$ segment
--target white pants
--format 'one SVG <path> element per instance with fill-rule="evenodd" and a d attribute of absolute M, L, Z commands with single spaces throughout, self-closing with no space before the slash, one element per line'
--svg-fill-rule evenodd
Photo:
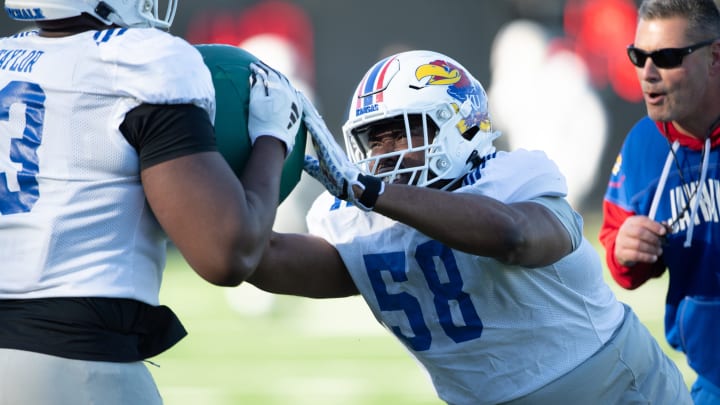
<path fill-rule="evenodd" d="M 621 327 L 606 345 L 582 364 L 563 376 L 536 391 L 525 396 L 506 403 L 511 405 L 570 404 L 597 405 L 616 404 L 620 405 L 639 404 L 666 405 L 692 405 L 690 393 L 680 372 L 670 358 L 666 356 L 654 338 L 631 310 L 626 306 L 625 320 Z"/>
<path fill-rule="evenodd" d="M 104 405 L 162 405 L 162 400 L 151 374 L 143 362 L 123 363 L 75 360 L 31 352 L 8 349 L 0 349 L 0 405 L 89 405 L 93 404 Z"/>

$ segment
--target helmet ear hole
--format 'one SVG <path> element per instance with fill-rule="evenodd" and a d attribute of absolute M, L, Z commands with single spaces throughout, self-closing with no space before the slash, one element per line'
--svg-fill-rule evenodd
<path fill-rule="evenodd" d="M 436 137 L 439 133 L 439 127 L 437 123 L 428 115 L 421 115 L 417 115 L 420 116 L 425 120 L 427 129 L 427 138 L 428 142 L 433 142 Z"/>
<path fill-rule="evenodd" d="M 475 135 L 479 132 L 479 127 L 477 126 L 473 126 L 464 132 L 462 135 L 463 138 L 469 141 L 473 139 Z"/>

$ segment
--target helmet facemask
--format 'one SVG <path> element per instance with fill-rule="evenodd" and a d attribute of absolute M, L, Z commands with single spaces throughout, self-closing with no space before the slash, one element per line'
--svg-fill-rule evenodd
<path fill-rule="evenodd" d="M 499 134 L 495 132 L 482 131 L 478 125 L 467 129 L 461 140 L 452 140 L 439 135 L 449 130 L 442 131 L 428 113 L 412 114 L 406 112 L 399 116 L 388 118 L 350 130 L 350 136 L 346 136 L 347 151 L 352 161 L 365 173 L 375 176 L 388 183 L 397 183 L 444 189 L 450 188 L 477 164 L 475 157 L 483 157 L 495 150 L 491 143 Z M 444 126 L 454 127 L 458 124 L 451 119 L 457 115 L 450 112 L 450 106 L 433 111 L 440 121 L 445 119 Z M 475 153 L 471 152 L 460 169 L 450 156 L 452 149 L 468 150 L 468 144 Z M 390 142 L 396 147 L 377 147 Z M 486 145 L 481 152 L 472 146 Z"/>
<path fill-rule="evenodd" d="M 364 172 L 380 178 L 387 183 L 399 183 L 415 185 L 428 184 L 428 177 L 436 177 L 427 170 L 427 156 L 431 155 L 432 142 L 437 134 L 437 126 L 423 114 L 415 114 L 411 115 L 406 113 L 399 116 L 385 119 L 352 130 L 349 144 L 351 160 Z"/>

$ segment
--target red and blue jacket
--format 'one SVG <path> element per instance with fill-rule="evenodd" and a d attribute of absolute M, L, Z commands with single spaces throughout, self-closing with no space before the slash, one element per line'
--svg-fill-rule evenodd
<path fill-rule="evenodd" d="M 627 289 L 637 288 L 651 278 L 661 276 L 667 268 L 669 272 L 669 285 L 666 300 L 665 327 L 667 341 L 673 347 L 686 353 L 689 364 L 700 375 L 720 387 L 720 128 L 715 127 L 707 141 L 681 134 L 671 123 L 658 123 L 645 116 L 631 129 L 614 164 L 603 203 L 603 221 L 599 237 L 606 250 L 606 261 L 611 274 L 618 284 Z M 614 257 L 615 240 L 620 227 L 627 217 L 635 215 L 646 215 L 657 221 L 672 224 L 673 230 L 667 237 L 660 260 L 654 264 L 642 263 L 629 267 L 621 266 Z"/>

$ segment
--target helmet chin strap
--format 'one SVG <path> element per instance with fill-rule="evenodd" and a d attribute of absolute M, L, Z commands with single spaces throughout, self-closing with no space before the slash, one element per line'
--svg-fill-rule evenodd
<path fill-rule="evenodd" d="M 467 174 L 484 163 L 488 155 L 484 153 L 481 157 L 479 150 L 473 150 L 469 156 L 466 161 L 466 169 L 463 174 L 452 180 L 443 186 L 442 185 L 441 190 L 451 190 L 455 188 L 461 180 L 463 180 Z"/>
<path fill-rule="evenodd" d="M 485 161 L 485 157 L 479 154 L 478 150 L 473 150 L 472 152 L 466 161 L 466 169 L 462 175 L 450 181 L 450 182 L 441 188 L 444 190 L 451 190 L 455 188 L 461 180 L 463 180 L 467 173 L 478 167 Z"/>
<path fill-rule="evenodd" d="M 459 177 L 454 179 L 439 187 L 440 190 L 454 190 L 459 183 L 463 178 L 465 176 L 461 176 Z"/>
<path fill-rule="evenodd" d="M 477 167 L 481 164 L 482 164 L 485 159 L 478 154 L 480 153 L 476 150 L 473 150 L 472 152 L 466 161 L 467 162 L 465 163 L 470 165 L 469 170 L 471 170 Z"/>

